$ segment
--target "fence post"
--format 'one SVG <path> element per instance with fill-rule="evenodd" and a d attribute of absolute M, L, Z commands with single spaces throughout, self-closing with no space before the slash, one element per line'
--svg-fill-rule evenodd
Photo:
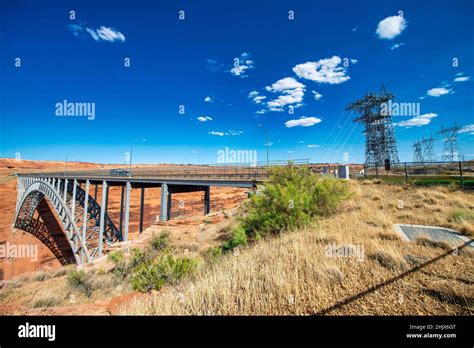
<path fill-rule="evenodd" d="M 460 161 L 459 164 L 459 168 L 460 176 L 460 180 L 461 188 L 465 189 L 464 188 L 464 183 L 463 176 L 462 165 Z"/>
<path fill-rule="evenodd" d="M 408 184 L 408 175 L 407 168 L 407 164 L 408 163 L 404 162 L 405 176 L 405 183 Z"/>

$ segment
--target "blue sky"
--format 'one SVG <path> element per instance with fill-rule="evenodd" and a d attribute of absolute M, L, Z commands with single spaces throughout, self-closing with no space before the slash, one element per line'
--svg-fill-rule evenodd
<path fill-rule="evenodd" d="M 41 1 L 3 0 L 0 6 L 1 45 L 0 64 L 1 157 L 14 157 L 17 152 L 23 159 L 76 160 L 123 164 L 125 154 L 133 142 L 133 162 L 217 163 L 217 152 L 227 147 L 236 150 L 256 150 L 260 161 L 265 161 L 265 135 L 260 123 L 268 130 L 271 160 L 308 158 L 315 162 L 342 162 L 346 152 L 349 162 L 364 162 L 364 139 L 361 126 L 352 122 L 352 115 L 344 111 L 346 105 L 363 96 L 366 92 L 379 90 L 382 84 L 397 97 L 395 102 L 418 104 L 420 113 L 394 117 L 399 154 L 401 161 L 412 161 L 413 141 L 431 134 L 436 137 L 435 154 L 442 154 L 442 140 L 435 132 L 456 122 L 460 126 L 459 143 L 466 159 L 474 159 L 474 28 L 474 1 L 440 1 L 243 1 L 235 2 L 213 1 Z M 94 103 L 95 118 L 58 116 L 57 104 L 66 101 L 72 103 Z"/>

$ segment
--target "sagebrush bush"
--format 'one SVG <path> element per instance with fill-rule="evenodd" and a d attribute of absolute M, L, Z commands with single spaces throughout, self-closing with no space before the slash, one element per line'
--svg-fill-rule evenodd
<path fill-rule="evenodd" d="M 303 167 L 290 166 L 273 168 L 270 172 L 270 181 L 260 188 L 260 193 L 253 195 L 246 205 L 247 212 L 240 220 L 241 225 L 248 237 L 255 239 L 265 235 L 274 234 L 304 226 L 309 223 L 317 216 L 327 216 L 334 212 L 343 199 L 349 196 L 349 188 L 347 182 L 327 176 L 323 176 L 312 173 L 309 168 Z"/>
<path fill-rule="evenodd" d="M 162 230 L 158 235 L 154 234 L 153 235 L 150 244 L 153 249 L 158 250 L 162 250 L 169 247 L 170 243 L 169 241 L 170 231 L 168 230 Z"/>
<path fill-rule="evenodd" d="M 170 254 L 165 254 L 152 261 L 148 261 L 139 266 L 135 271 L 131 278 L 130 282 L 134 290 L 144 292 L 152 290 L 159 290 L 164 284 L 175 284 L 182 278 L 193 272 L 197 266 L 197 261 L 189 258 L 176 258 Z"/>
<path fill-rule="evenodd" d="M 35 273 L 32 278 L 33 281 L 43 281 L 51 278 L 53 276 L 49 273 L 44 271 L 40 271 L 42 272 Z"/>
<path fill-rule="evenodd" d="M 73 290 L 77 290 L 81 292 L 88 297 L 90 297 L 92 293 L 92 287 L 90 283 L 89 278 L 84 270 L 78 270 L 72 269 L 74 270 L 70 270 L 67 274 L 67 279 L 70 286 Z"/>
<path fill-rule="evenodd" d="M 120 276 L 126 276 L 129 270 L 129 265 L 125 257 L 125 255 L 123 251 L 114 251 L 109 254 L 108 257 L 114 264 L 114 267 L 112 271 L 115 275 Z"/>
<path fill-rule="evenodd" d="M 48 295 L 37 298 L 35 298 L 31 304 L 32 308 L 46 308 L 58 306 L 65 300 L 65 296 L 61 296 L 60 294 L 48 294 Z"/>

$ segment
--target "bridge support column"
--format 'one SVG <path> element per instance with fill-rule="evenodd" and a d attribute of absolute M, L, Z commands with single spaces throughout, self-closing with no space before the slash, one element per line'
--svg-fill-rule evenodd
<path fill-rule="evenodd" d="M 64 192 L 63 197 L 64 205 L 68 204 L 67 203 L 67 193 L 68 179 L 65 179 L 64 182 Z"/>
<path fill-rule="evenodd" d="M 139 234 L 141 234 L 143 230 L 143 226 L 144 210 L 144 203 L 145 189 L 143 186 L 141 189 L 140 212 L 140 217 L 139 230 Z"/>
<path fill-rule="evenodd" d="M 109 190 L 110 186 L 108 185 L 106 185 L 105 191 L 106 199 L 106 203 L 105 208 L 106 214 L 108 214 L 108 210 L 109 196 Z"/>
<path fill-rule="evenodd" d="M 89 195 L 90 185 L 90 181 L 86 179 L 85 196 L 83 221 L 82 232 L 82 242 L 85 243 L 86 237 L 87 226 L 88 216 L 88 206 L 89 198 L 88 200 Z M 85 260 L 85 252 L 84 248 L 81 252 L 81 264 L 84 264 Z"/>
<path fill-rule="evenodd" d="M 131 183 L 127 181 L 126 185 L 126 189 L 125 208 L 125 213 L 124 228 L 123 239 L 124 241 L 128 241 L 129 224 L 130 212 L 130 201 L 131 187 Z"/>
<path fill-rule="evenodd" d="M 77 183 L 77 179 L 74 179 L 73 184 L 72 203 L 71 211 L 72 223 L 75 224 L 75 211 L 76 203 Z M 78 238 L 80 237 L 76 235 L 75 238 L 74 242 L 75 248 L 74 253 L 76 253 L 78 248 Z"/>
<path fill-rule="evenodd" d="M 121 196 L 120 207 L 119 224 L 119 230 L 122 235 L 123 235 L 122 227 L 123 223 L 123 214 L 124 196 L 124 192 L 125 186 L 121 186 Z"/>
<path fill-rule="evenodd" d="M 107 181 L 105 180 L 103 181 L 102 190 L 102 202 L 100 212 L 100 220 L 99 235 L 99 239 L 98 256 L 101 257 L 102 255 L 103 243 L 103 239 L 105 223 L 105 218 L 108 202 L 108 188 Z M 96 188 L 97 190 L 97 186 L 96 184 Z"/>
<path fill-rule="evenodd" d="M 171 194 L 168 189 L 168 185 L 164 182 L 161 186 L 161 198 L 160 217 L 160 221 L 166 221 L 170 219 L 171 201 Z"/>
<path fill-rule="evenodd" d="M 204 215 L 206 215 L 210 213 L 210 186 L 207 186 L 204 191 Z"/>

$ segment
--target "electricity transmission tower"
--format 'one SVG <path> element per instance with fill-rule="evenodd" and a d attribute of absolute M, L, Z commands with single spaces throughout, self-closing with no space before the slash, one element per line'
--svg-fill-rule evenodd
<path fill-rule="evenodd" d="M 458 132 L 463 128 L 456 125 L 452 127 L 448 128 L 443 128 L 437 133 L 443 135 L 444 145 L 442 156 L 442 162 L 451 162 L 462 161 L 463 157 L 460 150 L 457 139 Z"/>
<path fill-rule="evenodd" d="M 413 162 L 422 163 L 424 162 L 423 153 L 422 154 L 421 144 L 423 144 L 419 141 L 415 141 L 413 147 L 414 147 L 414 151 Z"/>
<path fill-rule="evenodd" d="M 383 85 L 381 92 L 370 92 L 360 99 L 348 105 L 345 109 L 360 115 L 352 120 L 355 122 L 363 123 L 365 127 L 364 133 L 366 138 L 365 151 L 365 167 L 375 167 L 391 165 L 399 165 L 399 160 L 397 146 L 392 121 L 392 117 L 390 112 L 386 115 L 382 115 L 381 111 L 382 105 L 386 105 L 390 100 L 394 99 L 394 95 L 385 91 Z"/>
<path fill-rule="evenodd" d="M 431 136 L 429 136 L 431 137 L 426 139 L 422 138 L 424 139 L 419 143 L 423 146 L 423 158 L 425 162 L 433 162 L 435 161 L 435 157 L 433 149 L 433 143 L 435 139 Z"/>

